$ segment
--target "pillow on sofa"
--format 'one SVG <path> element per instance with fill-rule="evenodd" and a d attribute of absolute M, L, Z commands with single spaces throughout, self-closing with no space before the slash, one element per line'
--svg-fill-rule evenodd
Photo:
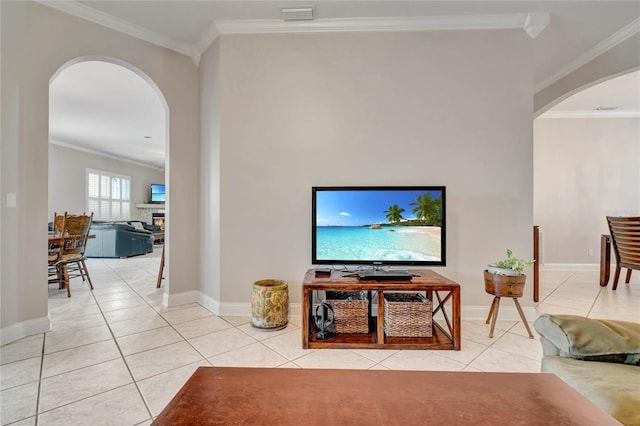
<path fill-rule="evenodd" d="M 541 336 L 557 347 L 561 356 L 577 359 L 596 361 L 614 362 L 640 365 L 640 324 L 624 321 L 595 319 L 572 315 L 557 315 L 543 314 L 535 321 L 534 326 Z"/>
<path fill-rule="evenodd" d="M 131 221 L 130 224 L 132 226 L 137 230 L 145 230 L 145 229 L 142 223 L 138 221 Z"/>

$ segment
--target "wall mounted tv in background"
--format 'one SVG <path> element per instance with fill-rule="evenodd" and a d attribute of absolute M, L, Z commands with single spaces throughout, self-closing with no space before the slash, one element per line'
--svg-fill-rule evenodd
<path fill-rule="evenodd" d="M 355 265 L 446 266 L 446 190 L 444 186 L 368 186 L 364 187 L 312 187 L 312 264 Z"/>
<path fill-rule="evenodd" d="M 165 185 L 163 184 L 151 184 L 150 189 L 150 202 L 153 203 L 165 203 Z"/>

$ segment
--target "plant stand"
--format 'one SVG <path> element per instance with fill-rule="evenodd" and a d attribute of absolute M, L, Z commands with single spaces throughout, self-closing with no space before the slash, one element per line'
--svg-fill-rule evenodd
<path fill-rule="evenodd" d="M 485 285 L 485 291 L 490 294 L 495 295 L 486 321 L 487 325 L 491 320 L 491 327 L 489 337 L 493 338 L 495 324 L 498 314 L 499 306 L 501 297 L 508 297 L 512 298 L 518 311 L 520 317 L 531 339 L 534 338 L 517 298 L 522 297 L 524 290 L 524 286 L 526 279 L 526 275 L 512 276 L 493 274 L 486 270 L 484 271 Z"/>

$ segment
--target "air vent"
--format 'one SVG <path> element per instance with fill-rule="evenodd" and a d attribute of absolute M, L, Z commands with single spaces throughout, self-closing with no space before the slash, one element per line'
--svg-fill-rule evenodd
<path fill-rule="evenodd" d="M 313 11 L 313 7 L 302 7 L 300 8 L 282 8 L 281 13 L 283 20 L 287 21 L 298 20 L 314 20 Z"/>

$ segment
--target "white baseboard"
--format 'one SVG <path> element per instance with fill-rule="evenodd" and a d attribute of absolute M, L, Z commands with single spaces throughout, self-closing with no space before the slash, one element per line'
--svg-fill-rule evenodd
<path fill-rule="evenodd" d="M 216 315 L 220 315 L 220 305 L 219 301 L 203 293 L 199 292 L 198 302 L 203 306 L 212 312 Z"/>
<path fill-rule="evenodd" d="M 30 335 L 47 332 L 51 330 L 51 322 L 49 317 L 46 316 L 13 324 L 0 330 L 0 344 L 3 345 L 10 343 Z"/>
<path fill-rule="evenodd" d="M 189 291 L 175 294 L 163 294 L 163 305 L 167 307 L 196 302 L 208 309 L 216 315 L 223 316 L 230 316 L 251 317 L 251 302 L 237 303 L 222 303 L 215 299 L 198 291 Z M 289 316 L 301 316 L 301 303 L 289 303 Z"/>
<path fill-rule="evenodd" d="M 193 290 L 185 292 L 172 294 L 164 293 L 163 296 L 163 306 L 170 307 L 190 303 L 199 302 L 200 298 L 201 292 L 197 290 Z"/>
<path fill-rule="evenodd" d="M 222 316 L 228 316 L 251 317 L 251 303 L 247 302 L 239 303 L 232 302 L 232 303 L 221 302 L 198 291 L 190 291 L 173 295 L 164 295 L 164 302 L 165 306 L 174 306 L 182 304 L 197 302 L 217 315 Z M 466 320 L 486 320 L 490 306 L 467 306 L 463 305 L 461 308 L 461 319 Z M 514 304 L 501 303 L 499 310 L 499 320 L 516 321 L 522 321 Z M 301 303 L 289 303 L 289 317 L 301 316 L 302 310 Z M 522 307 L 524 314 L 528 321 L 534 321 L 537 316 L 535 307 Z M 373 314 L 376 314 L 377 308 L 374 304 L 373 308 Z M 503 302 L 509 302 L 506 297 Z M 165 303 L 169 300 L 170 304 Z"/>
<path fill-rule="evenodd" d="M 599 263 L 570 264 L 558 263 L 546 263 L 543 265 L 541 265 L 541 270 L 546 271 L 599 271 L 600 266 Z M 612 267 L 614 264 L 612 261 Z"/>

